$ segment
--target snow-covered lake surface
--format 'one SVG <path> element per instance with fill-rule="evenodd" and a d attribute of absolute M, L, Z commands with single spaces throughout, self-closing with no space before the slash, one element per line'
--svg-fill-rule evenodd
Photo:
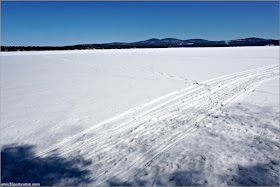
<path fill-rule="evenodd" d="M 48 185 L 163 185 L 279 185 L 279 47 L 195 48 L 100 50 L 28 52 L 1 52 L 1 129 L 2 163 L 8 163 L 2 171 L 2 179 L 10 179 L 16 166 L 26 167 L 28 172 L 24 172 L 15 177 L 17 182 L 36 180 Z M 12 160 L 24 160 L 16 163 Z"/>

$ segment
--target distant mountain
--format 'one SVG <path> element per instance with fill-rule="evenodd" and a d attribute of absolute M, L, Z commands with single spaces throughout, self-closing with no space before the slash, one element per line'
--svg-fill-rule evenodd
<path fill-rule="evenodd" d="M 188 42 L 208 42 L 208 40 L 202 39 L 191 39 L 187 40 L 184 41 Z"/>
<path fill-rule="evenodd" d="M 14 46 L 2 46 L 0 51 L 7 51 L 30 50 L 64 50 L 87 49 L 114 49 L 135 48 L 156 48 L 179 47 L 224 47 L 247 46 L 256 46 L 275 45 L 279 46 L 279 40 L 268 39 L 256 38 L 249 38 L 232 40 L 222 41 L 211 41 L 203 39 L 194 39 L 182 40 L 174 38 L 166 38 L 162 39 L 152 38 L 147 40 L 135 42 L 128 43 L 122 42 L 118 42 L 98 44 L 83 44 L 70 46 L 56 47 L 50 46 L 46 47 Z"/>
<path fill-rule="evenodd" d="M 195 43 L 208 42 L 208 40 L 200 39 L 181 40 L 179 39 L 173 38 L 169 38 L 159 39 L 154 38 L 146 40 L 142 41 L 129 43 L 105 43 L 101 45 L 127 45 L 136 47 L 139 46 L 171 46 L 169 47 L 175 46 L 179 46 L 190 45 L 190 43 Z"/>
<path fill-rule="evenodd" d="M 274 45 L 278 45 L 279 47 L 279 40 L 268 39 L 256 38 L 244 38 L 246 39 L 241 39 L 225 41 L 225 43 L 229 46 L 257 46 Z"/>
<path fill-rule="evenodd" d="M 249 38 L 233 40 L 225 41 L 211 41 L 203 39 L 194 39 L 182 40 L 174 38 L 167 38 L 161 39 L 153 38 L 147 40 L 135 42 L 127 43 L 122 42 L 108 43 L 99 44 L 81 45 L 82 46 L 86 46 L 101 45 L 105 47 L 111 46 L 112 47 L 116 46 L 114 47 L 120 46 L 125 47 L 125 46 L 130 48 L 133 47 L 165 47 L 217 47 L 238 46 L 253 46 L 274 45 L 279 45 L 279 40 L 266 39 L 258 38 Z"/>
<path fill-rule="evenodd" d="M 256 41 L 254 42 L 259 41 L 264 41 L 267 39 L 257 38 L 245 38 L 245 39 L 231 40 L 232 41 L 249 41 L 247 42 L 252 41 Z"/>

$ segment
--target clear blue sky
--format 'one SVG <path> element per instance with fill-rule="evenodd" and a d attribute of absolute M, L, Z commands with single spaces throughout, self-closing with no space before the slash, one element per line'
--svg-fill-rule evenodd
<path fill-rule="evenodd" d="M 199 38 L 211 40 L 226 40 L 250 37 L 257 37 L 275 39 L 279 39 L 279 1 L 264 2 L 256 1 L 243 1 L 228 2 L 224 1 L 208 2 L 196 2 L 192 1 L 176 2 L 94 2 L 87 1 L 67 2 L 63 1 L 51 2 L 15 2 L 1 1 L 1 45 L 40 46 L 58 46 L 78 44 L 103 43 L 110 42 L 128 42 L 144 40 L 152 38 L 160 38 L 172 37 L 182 39 Z"/>

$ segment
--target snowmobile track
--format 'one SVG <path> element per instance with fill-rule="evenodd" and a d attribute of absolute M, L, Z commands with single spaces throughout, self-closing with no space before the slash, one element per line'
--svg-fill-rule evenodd
<path fill-rule="evenodd" d="M 92 168 L 92 177 L 95 185 L 106 185 L 106 182 L 112 178 L 119 178 L 126 182 L 131 176 L 135 176 L 139 170 L 144 168 L 161 154 L 187 138 L 191 137 L 192 133 L 200 128 L 199 122 L 210 115 L 218 115 L 222 109 L 228 107 L 239 100 L 244 97 L 254 89 L 262 84 L 279 76 L 279 65 L 272 65 L 227 75 L 203 82 L 199 84 L 195 84 L 187 88 L 161 97 L 140 106 L 127 111 L 119 115 L 93 126 L 93 127 L 64 140 L 51 148 L 36 155 L 41 156 L 51 154 L 52 150 L 57 150 L 61 156 L 66 156 L 78 154 L 81 155 L 86 159 L 90 159 L 92 163 L 87 169 Z"/>

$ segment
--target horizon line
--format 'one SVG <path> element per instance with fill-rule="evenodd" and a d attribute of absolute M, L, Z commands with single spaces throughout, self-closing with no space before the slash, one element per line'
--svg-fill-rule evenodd
<path fill-rule="evenodd" d="M 125 42 L 117 41 L 113 42 L 99 43 L 89 43 L 79 44 L 61 45 L 47 45 L 49 46 L 43 45 L 32 46 L 30 45 L 0 45 L 2 47 L 66 47 L 82 45 L 101 45 L 117 43 L 124 43 L 128 44 L 138 42 L 147 41 L 153 39 L 162 40 L 166 39 L 170 39 L 183 40 L 181 41 L 188 40 L 203 40 L 216 42 L 225 41 L 229 41 L 245 39 L 254 38 L 262 39 L 267 40 L 280 40 L 279 38 L 277 39 L 273 39 L 269 38 L 269 39 L 257 37 L 252 37 L 240 38 L 228 40 L 209 40 L 201 38 L 195 38 L 185 39 L 181 39 L 169 37 L 166 37 L 161 39 L 157 38 L 151 38 L 143 40 L 136 41 L 130 42 Z"/>

